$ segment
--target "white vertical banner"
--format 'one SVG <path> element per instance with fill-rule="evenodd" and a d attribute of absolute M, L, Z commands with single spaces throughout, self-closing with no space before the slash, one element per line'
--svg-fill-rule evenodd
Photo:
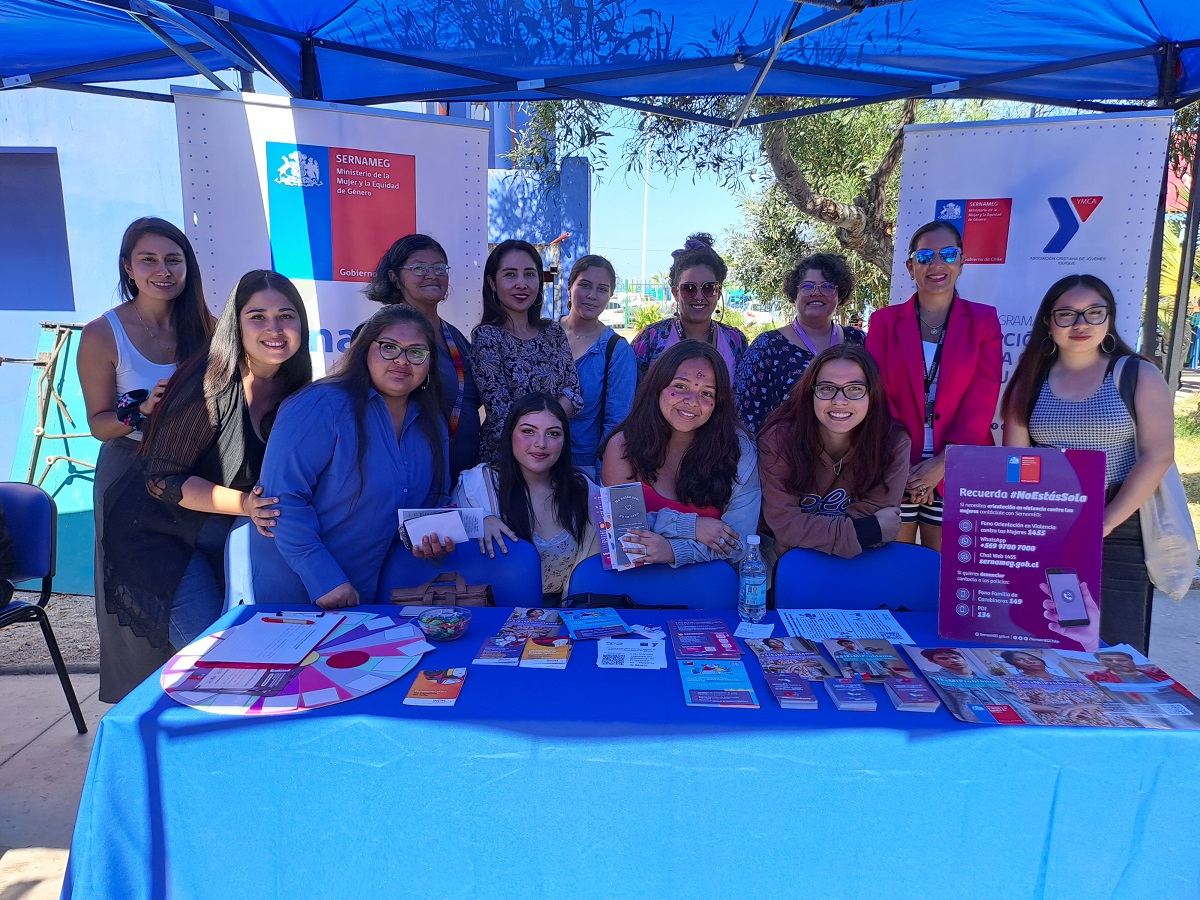
<path fill-rule="evenodd" d="M 379 307 L 362 296 L 380 258 L 395 240 L 414 231 L 431 235 L 445 247 L 451 268 L 451 290 L 442 315 L 467 333 L 480 317 L 482 269 L 487 253 L 487 126 L 463 120 L 267 96 L 174 88 L 186 230 L 198 256 L 210 305 L 218 314 L 241 275 L 255 268 L 272 268 L 291 278 L 304 297 L 310 321 L 315 371 L 320 372 L 345 348 L 353 329 Z"/>
<path fill-rule="evenodd" d="M 910 236 L 920 226 L 937 218 L 953 222 L 964 236 L 964 268 L 957 287 L 962 297 L 996 306 L 1004 335 L 1004 383 L 1008 379 L 1029 337 L 1032 319 L 1048 287 L 1064 276 L 1085 272 L 1099 277 L 1112 288 L 1117 302 L 1119 332 L 1132 346 L 1137 343 L 1157 204 L 1173 113 L 1149 111 L 1115 114 L 962 124 L 910 126 L 906 130 L 890 302 L 905 302 L 916 288 L 905 266 Z"/>

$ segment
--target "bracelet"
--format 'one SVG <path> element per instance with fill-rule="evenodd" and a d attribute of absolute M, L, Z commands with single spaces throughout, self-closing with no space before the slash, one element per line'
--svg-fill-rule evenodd
<path fill-rule="evenodd" d="M 137 389 L 118 396 L 116 407 L 116 416 L 121 423 L 140 432 L 147 417 L 139 408 L 140 404 L 149 397 L 149 392 L 143 389 Z"/>

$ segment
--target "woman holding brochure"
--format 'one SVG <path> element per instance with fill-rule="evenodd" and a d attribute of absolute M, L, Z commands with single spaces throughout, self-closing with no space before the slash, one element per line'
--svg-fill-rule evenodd
<path fill-rule="evenodd" d="M 267 437 L 279 404 L 311 380 L 307 317 L 300 295 L 289 280 L 273 271 L 255 270 L 241 277 L 218 321 L 208 354 L 184 363 L 170 381 L 161 403 L 146 428 L 144 442 L 132 466 L 106 494 L 104 589 L 123 625 L 155 647 L 180 649 L 200 635 L 220 614 L 224 595 L 224 544 L 236 516 L 251 516 L 258 526 L 270 532 L 273 499 L 256 488 Z M 147 661 L 141 675 L 143 680 L 162 662 Z"/>
<path fill-rule="evenodd" d="M 631 530 L 623 544 L 629 557 L 676 566 L 721 558 L 736 565 L 744 554 L 743 538 L 757 530 L 761 499 L 756 448 L 738 421 L 726 363 L 714 347 L 696 340 L 684 340 L 672 346 L 656 360 L 637 389 L 630 415 L 620 424 L 602 450 L 602 481 L 607 486 L 641 481 L 651 527 Z"/>
<path fill-rule="evenodd" d="M 262 481 L 266 494 L 279 498 L 279 516 L 272 540 L 253 534 L 251 545 L 255 594 L 259 603 L 295 602 L 304 598 L 325 609 L 375 601 L 380 569 L 389 551 L 397 544 L 397 509 L 444 506 L 448 492 L 448 437 L 440 404 L 435 339 L 429 320 L 407 304 L 385 306 L 367 321 L 331 374 L 300 393 L 282 407 L 264 458 Z M 435 556 L 453 549 L 453 541 L 441 542 L 435 534 L 412 548 L 418 557 Z"/>
<path fill-rule="evenodd" d="M 557 606 L 575 564 L 599 550 L 589 496 L 594 486 L 588 477 L 572 466 L 570 451 L 570 424 L 555 396 L 539 393 L 524 396 L 513 404 L 504 426 L 496 466 L 483 464 L 461 474 L 453 500 L 461 508 L 483 508 L 485 537 L 479 541 L 480 551 L 494 556 L 497 547 L 507 554 L 505 539 L 531 541 L 540 553 L 544 604 Z"/>

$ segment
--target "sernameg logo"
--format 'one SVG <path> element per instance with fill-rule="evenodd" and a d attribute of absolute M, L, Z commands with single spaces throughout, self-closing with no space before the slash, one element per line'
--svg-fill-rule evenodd
<path fill-rule="evenodd" d="M 1060 197 L 1049 197 L 1048 202 L 1059 224 L 1059 228 L 1044 248 L 1043 253 L 1061 253 L 1078 232 L 1082 222 L 1086 222 L 1095 211 L 1103 199 L 1103 196 L 1078 196 L 1069 198 Z"/>

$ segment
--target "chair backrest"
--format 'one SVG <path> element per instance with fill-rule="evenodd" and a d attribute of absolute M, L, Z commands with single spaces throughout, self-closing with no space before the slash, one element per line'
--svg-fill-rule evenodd
<path fill-rule="evenodd" d="M 254 525 L 247 520 L 231 529 L 227 538 L 224 553 L 226 592 L 223 611 L 227 612 L 234 606 L 245 604 L 255 604 L 254 596 L 250 548 L 250 535 Z"/>
<path fill-rule="evenodd" d="M 543 601 L 540 556 L 532 543 L 527 541 L 508 542 L 508 554 L 497 552 L 494 559 L 480 552 L 475 541 L 468 541 L 435 563 L 415 558 L 404 545 L 397 544 L 383 564 L 375 603 L 389 603 L 392 588 L 415 587 L 430 581 L 442 573 L 454 572 L 462 576 L 468 584 L 491 584 L 497 606 L 541 606 Z"/>
<path fill-rule="evenodd" d="M 15 482 L 0 482 L 0 502 L 3 506 L 6 523 L 12 540 L 15 559 L 15 570 L 8 579 L 15 583 L 38 579 L 43 580 L 39 605 L 45 606 L 50 596 L 52 580 L 56 567 L 57 510 L 54 500 L 41 488 L 31 484 Z"/>
<path fill-rule="evenodd" d="M 600 555 L 594 555 L 580 562 L 572 573 L 566 594 L 592 592 L 629 595 L 636 602 L 650 604 L 677 604 L 695 608 L 736 609 L 738 594 L 738 578 L 736 570 L 728 563 L 721 561 L 701 562 L 674 568 L 666 564 L 652 564 L 625 571 L 604 570 Z"/>
<path fill-rule="evenodd" d="M 849 559 L 800 548 L 788 551 L 778 561 L 774 577 L 775 604 L 777 608 L 817 608 L 874 609 L 884 605 L 894 610 L 901 606 L 914 611 L 937 611 L 940 557 L 938 552 L 916 545 L 894 542 L 866 550 Z"/>

